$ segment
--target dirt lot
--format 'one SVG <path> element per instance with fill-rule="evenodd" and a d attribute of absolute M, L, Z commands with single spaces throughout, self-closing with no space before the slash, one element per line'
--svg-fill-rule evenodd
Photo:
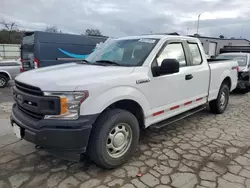
<path fill-rule="evenodd" d="M 0 95 L 0 188 L 16 187 L 14 188 L 23 187 L 27 188 L 50 187 L 71 188 L 75 187 L 86 188 L 97 187 L 101 188 L 110 187 L 116 188 L 121 187 L 130 188 L 137 187 L 141 188 L 148 187 L 166 188 L 170 187 L 185 188 L 203 188 L 207 187 L 234 188 L 250 188 L 250 94 L 246 95 L 242 95 L 232 94 L 229 106 L 226 112 L 222 115 L 213 115 L 207 110 L 165 128 L 157 132 L 148 130 L 142 132 L 138 150 L 130 161 L 118 169 L 109 171 L 101 169 L 96 166 L 92 163 L 86 160 L 81 163 L 75 163 L 57 159 L 46 152 L 42 150 L 36 150 L 33 144 L 18 140 L 13 134 L 8 119 L 12 102 L 9 89 L 1 89 Z"/>

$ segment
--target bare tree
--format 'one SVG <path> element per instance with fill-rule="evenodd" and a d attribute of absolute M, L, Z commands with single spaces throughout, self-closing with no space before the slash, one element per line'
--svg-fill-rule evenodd
<path fill-rule="evenodd" d="M 219 38 L 224 39 L 225 38 L 224 35 L 220 35 Z"/>
<path fill-rule="evenodd" d="M 92 36 L 101 36 L 102 35 L 99 29 L 88 29 L 85 31 L 85 35 Z"/>
<path fill-rule="evenodd" d="M 17 25 L 17 23 L 15 22 L 9 22 L 3 21 L 2 23 L 6 29 L 7 31 L 8 29 L 8 40 L 10 44 L 11 42 L 11 33 Z"/>
<path fill-rule="evenodd" d="M 58 33 L 59 32 L 57 27 L 55 26 L 50 26 L 52 27 L 47 26 L 45 30 L 47 32 L 54 33 Z"/>
<path fill-rule="evenodd" d="M 13 30 L 16 25 L 16 22 L 9 22 L 9 23 L 5 21 L 3 23 L 5 28 L 8 30 Z"/>

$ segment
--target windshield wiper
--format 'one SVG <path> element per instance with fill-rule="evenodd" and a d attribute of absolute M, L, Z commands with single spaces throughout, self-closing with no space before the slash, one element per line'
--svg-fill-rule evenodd
<path fill-rule="evenodd" d="M 116 62 L 108 60 L 99 60 L 95 62 L 98 62 L 96 63 L 107 64 L 120 66 L 124 66 Z"/>
<path fill-rule="evenodd" d="M 102 66 L 106 66 L 106 65 L 96 62 L 91 62 L 86 60 L 82 60 L 78 62 L 75 63 L 77 64 L 90 65 Z"/>
<path fill-rule="evenodd" d="M 78 61 L 75 63 L 80 64 L 85 64 L 92 65 L 96 65 L 96 63 L 92 63 L 84 59 L 85 60 Z"/>
<path fill-rule="evenodd" d="M 86 64 L 90 64 L 90 62 L 86 60 L 82 60 L 81 63 Z"/>

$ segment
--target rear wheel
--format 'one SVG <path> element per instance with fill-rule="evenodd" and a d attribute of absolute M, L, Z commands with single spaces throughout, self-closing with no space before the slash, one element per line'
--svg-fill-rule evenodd
<path fill-rule="evenodd" d="M 93 126 L 93 130 L 92 130 L 88 148 L 87 151 L 90 157 L 95 163 L 104 168 L 112 169 L 117 167 L 121 165 L 127 161 L 135 151 L 139 140 L 139 135 L 140 131 L 138 122 L 134 115 L 127 111 L 119 109 L 113 109 L 105 112 L 99 117 L 97 121 Z"/>
<path fill-rule="evenodd" d="M 217 98 L 217 99 L 214 100 L 209 103 L 210 109 L 213 113 L 220 114 L 224 113 L 224 112 L 226 109 L 229 101 L 229 97 L 230 91 L 228 85 L 226 83 L 222 83 L 222 84 L 219 91 Z"/>
<path fill-rule="evenodd" d="M 6 87 L 6 86 L 8 82 L 8 78 L 3 75 L 0 74 L 0 88 L 2 88 Z"/>

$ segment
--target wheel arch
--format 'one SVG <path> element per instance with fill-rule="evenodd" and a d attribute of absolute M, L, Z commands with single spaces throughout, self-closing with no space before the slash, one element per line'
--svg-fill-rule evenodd
<path fill-rule="evenodd" d="M 11 75 L 6 71 L 0 70 L 0 75 L 3 75 L 10 80 L 11 80 Z"/>
<path fill-rule="evenodd" d="M 225 83 L 229 88 L 229 90 L 231 90 L 232 82 L 230 77 L 228 76 L 226 77 L 225 77 L 221 84 L 221 85 Z"/>
<path fill-rule="evenodd" d="M 113 89 L 108 90 L 97 97 L 91 97 L 91 93 L 90 92 L 90 97 L 87 101 L 82 104 L 80 112 L 81 112 L 81 115 L 97 114 L 101 114 L 102 113 L 106 110 L 112 108 L 117 108 L 126 110 L 132 113 L 137 118 L 139 123 L 140 123 L 140 127 L 145 125 L 145 118 L 149 114 L 151 109 L 148 101 L 146 97 L 141 91 L 136 88 L 124 86 L 120 86 L 122 87 L 111 88 Z"/>
<path fill-rule="evenodd" d="M 122 109 L 128 111 L 133 114 L 136 118 L 141 128 L 143 128 L 145 127 L 145 123 L 144 116 L 145 118 L 144 112 L 140 104 L 137 102 L 133 100 L 129 99 L 124 99 L 115 102 L 111 104 L 106 108 L 104 109 L 102 113 L 107 110 L 112 109 L 118 108 L 116 109 Z"/>

